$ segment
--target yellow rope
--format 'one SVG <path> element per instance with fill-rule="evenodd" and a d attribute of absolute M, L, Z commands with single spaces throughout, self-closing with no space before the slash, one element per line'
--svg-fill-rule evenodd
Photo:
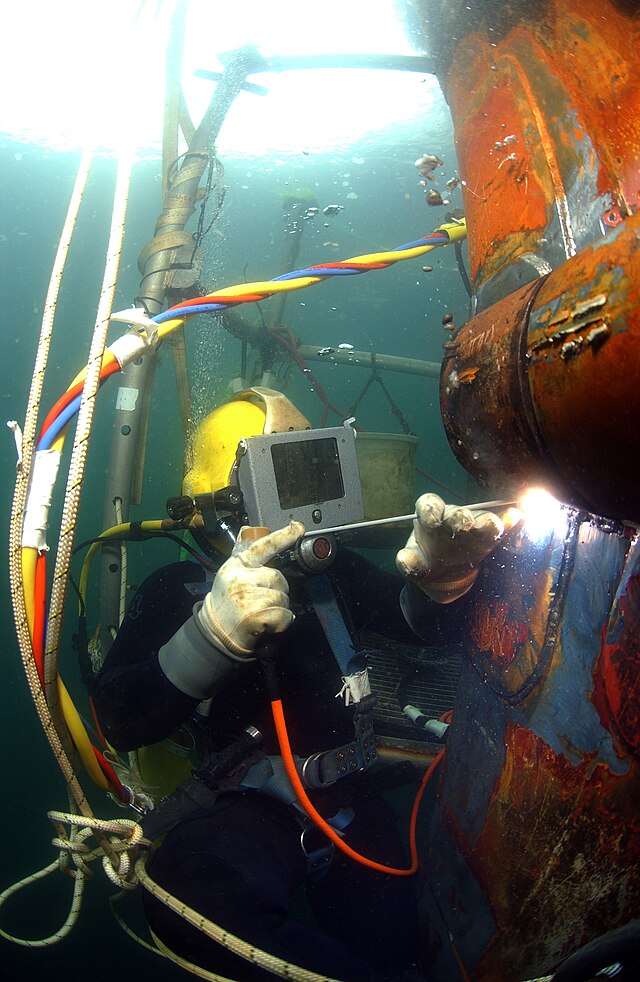
<path fill-rule="evenodd" d="M 66 938 L 77 922 L 82 903 L 85 880 L 84 874 L 77 873 L 74 877 L 74 887 L 71 907 L 63 925 L 53 934 L 41 939 L 25 939 L 9 933 L 0 928 L 0 937 L 24 947 L 39 948 L 51 946 Z M 0 893 L 0 907 L 15 894 L 24 888 L 44 878 L 53 872 L 59 869 L 59 861 L 57 860 L 42 869 L 26 877 Z"/>
<path fill-rule="evenodd" d="M 71 907 L 62 927 L 52 935 L 41 939 L 24 939 L 0 930 L 0 936 L 19 945 L 34 948 L 51 946 L 66 937 L 77 922 L 81 908 L 85 880 L 92 875 L 89 863 L 101 858 L 103 867 L 111 881 L 121 889 L 128 890 L 134 889 L 137 883 L 133 870 L 133 858 L 130 853 L 136 854 L 143 840 L 143 831 L 136 822 L 126 819 L 105 820 L 69 813 L 50 811 L 49 817 L 58 833 L 51 842 L 59 849 L 58 859 L 41 870 L 29 875 L 0 893 L 0 907 L 22 889 L 37 882 L 57 870 L 70 875 L 75 881 Z M 92 834 L 103 838 L 109 834 L 109 857 L 101 846 L 91 850 L 86 841 Z M 70 825 L 70 833 L 66 831 L 65 825 Z"/>

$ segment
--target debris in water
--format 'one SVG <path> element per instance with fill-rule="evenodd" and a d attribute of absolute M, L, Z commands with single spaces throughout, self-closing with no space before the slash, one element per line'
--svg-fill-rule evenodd
<path fill-rule="evenodd" d="M 440 193 L 435 190 L 431 189 L 426 195 L 426 200 L 428 205 L 431 206 L 449 205 L 450 201 L 441 197 Z"/>
<path fill-rule="evenodd" d="M 428 180 L 433 180 L 433 171 L 438 167 L 443 165 L 443 161 L 435 155 L 424 154 L 415 161 L 415 166 L 422 177 Z"/>

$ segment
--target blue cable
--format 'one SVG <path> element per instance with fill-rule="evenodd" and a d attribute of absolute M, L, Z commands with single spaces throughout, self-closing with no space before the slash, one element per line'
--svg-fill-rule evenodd
<path fill-rule="evenodd" d="M 155 323 L 160 324 L 173 319 L 184 316 L 190 316 L 201 313 L 221 311 L 245 301 L 230 298 L 228 302 L 213 302 L 205 304 L 196 304 L 179 308 L 171 308 L 156 315 L 152 319 Z M 280 282 L 302 277 L 310 276 L 320 278 L 338 275 L 357 275 L 372 271 L 371 267 L 366 266 L 360 269 L 356 268 L 334 267 L 315 268 L 311 267 L 286 273 L 265 282 Z M 434 233 L 421 239 L 395 247 L 391 251 L 400 251 L 421 247 L 427 244 L 444 245 L 449 243 L 449 236 L 444 233 Z"/>
<path fill-rule="evenodd" d="M 178 308 L 169 308 L 152 317 L 154 323 L 159 324 L 181 317 L 191 316 L 201 313 L 211 313 L 225 310 L 245 302 L 241 299 L 230 298 L 227 302 L 202 303 Z M 322 278 L 337 275 L 357 275 L 373 270 L 366 266 L 360 269 L 341 267 L 307 268 L 283 274 L 266 282 L 280 282 L 307 276 Z M 81 401 L 81 394 L 69 403 L 43 435 L 36 450 L 48 450 L 63 428 L 78 411 Z M 447 233 L 435 233 L 387 251 L 401 251 L 430 244 L 446 244 L 450 241 Z"/>
<path fill-rule="evenodd" d="M 78 411 L 81 403 L 81 394 L 74 398 L 56 418 L 43 435 L 37 446 L 36 450 L 48 450 L 63 428 Z"/>

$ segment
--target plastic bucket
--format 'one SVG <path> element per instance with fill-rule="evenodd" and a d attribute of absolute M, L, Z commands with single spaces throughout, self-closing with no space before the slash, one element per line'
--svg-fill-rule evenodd
<path fill-rule="evenodd" d="M 418 440 L 415 436 L 380 433 L 357 432 L 356 449 L 361 481 L 366 521 L 412 513 L 415 505 L 415 462 Z"/>

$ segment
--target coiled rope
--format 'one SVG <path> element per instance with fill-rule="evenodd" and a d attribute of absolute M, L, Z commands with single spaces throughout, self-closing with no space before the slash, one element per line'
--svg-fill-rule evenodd
<path fill-rule="evenodd" d="M 92 876 L 91 863 L 99 859 L 107 876 L 118 889 L 130 892 L 140 885 L 187 922 L 240 957 L 275 975 L 297 982 L 339 982 L 288 962 L 250 944 L 211 921 L 173 896 L 157 884 L 146 871 L 147 851 L 151 846 L 139 824 L 131 819 L 101 819 L 52 810 L 47 814 L 57 832 L 52 842 L 59 851 L 58 859 L 42 869 L 26 877 L 0 893 L 0 907 L 19 891 L 59 869 L 74 879 L 72 904 L 63 925 L 50 936 L 40 939 L 21 938 L 0 929 L 0 937 L 24 947 L 43 948 L 63 940 L 77 923 L 81 907 L 86 879 Z M 214 982 L 233 982 L 183 959 L 169 949 L 152 933 L 154 942 L 161 953 L 191 973 Z M 107 855 L 101 845 L 91 849 L 87 841 L 92 834 L 101 841 L 108 837 L 111 855 Z M 128 933 L 137 941 L 148 946 L 127 929 Z"/>

